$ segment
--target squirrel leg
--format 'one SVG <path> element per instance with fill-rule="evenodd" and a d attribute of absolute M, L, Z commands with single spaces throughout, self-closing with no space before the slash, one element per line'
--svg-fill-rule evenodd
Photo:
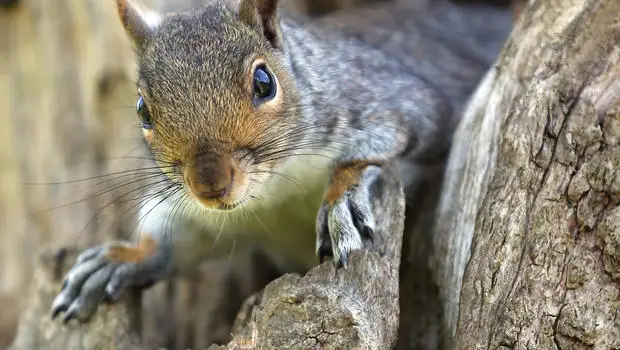
<path fill-rule="evenodd" d="M 406 186 L 413 180 L 410 165 L 418 164 L 422 161 L 435 158 L 443 153 L 447 147 L 452 123 L 450 110 L 446 109 L 442 99 L 437 96 L 429 89 L 425 90 L 418 88 L 395 92 L 392 100 L 379 101 L 371 105 L 359 115 L 352 115 L 347 122 L 354 127 L 344 128 L 350 134 L 337 136 L 348 140 L 347 146 L 340 155 L 331 176 L 323 204 L 318 212 L 316 227 L 317 234 L 316 251 L 321 263 L 330 255 L 339 266 L 346 266 L 349 252 L 360 249 L 375 250 L 385 238 L 376 236 L 375 218 L 373 214 L 373 204 L 375 197 L 379 196 L 384 178 L 388 176 L 394 176 Z M 415 90 L 415 95 L 411 94 L 410 90 Z"/>
<path fill-rule="evenodd" d="M 67 274 L 61 291 L 52 304 L 52 318 L 64 311 L 63 319 L 65 323 L 74 318 L 86 322 L 94 313 L 99 305 L 105 301 L 117 301 L 125 287 L 147 287 L 165 277 L 171 265 L 171 245 L 163 241 L 157 241 L 152 235 L 143 233 L 135 245 L 123 242 L 115 242 L 87 249 L 78 256 L 76 263 Z"/>
<path fill-rule="evenodd" d="M 335 169 L 332 176 L 329 189 L 325 197 L 324 204 L 319 211 L 317 218 L 317 254 L 322 263 L 329 255 L 339 264 L 346 267 L 349 252 L 363 248 L 370 249 L 374 239 L 375 221 L 371 207 L 372 189 L 381 176 L 382 170 L 379 164 L 367 161 L 352 161 L 339 164 Z"/>
<path fill-rule="evenodd" d="M 200 260 L 225 256 L 231 251 L 230 246 L 232 240 L 222 239 L 216 247 L 217 238 L 204 229 L 203 224 L 196 224 L 186 218 L 179 220 L 174 220 L 178 207 L 178 198 L 164 198 L 157 196 L 149 196 L 140 208 L 141 226 L 143 230 L 136 242 L 114 242 L 87 249 L 79 255 L 75 264 L 66 275 L 62 290 L 54 300 L 51 310 L 53 318 L 64 312 L 63 321 L 67 322 L 74 318 L 86 323 L 96 311 L 99 305 L 105 302 L 116 302 L 127 288 L 146 288 L 177 273 L 182 274 L 193 268 Z"/>

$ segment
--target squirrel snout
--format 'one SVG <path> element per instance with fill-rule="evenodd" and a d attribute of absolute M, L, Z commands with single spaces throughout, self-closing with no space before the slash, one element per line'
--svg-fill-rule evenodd
<path fill-rule="evenodd" d="M 185 180 L 192 193 L 199 199 L 206 200 L 218 200 L 230 194 L 233 183 L 235 171 L 230 157 L 214 157 L 205 156 L 198 157 L 192 165 L 185 169 Z"/>

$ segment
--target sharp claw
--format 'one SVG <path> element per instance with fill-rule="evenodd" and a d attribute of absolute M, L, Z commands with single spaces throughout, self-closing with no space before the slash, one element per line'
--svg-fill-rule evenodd
<path fill-rule="evenodd" d="M 112 297 L 107 291 L 107 288 L 106 291 L 103 296 L 102 301 L 102 303 L 109 304 L 113 303 L 114 301 Z"/>
<path fill-rule="evenodd" d="M 53 320 L 54 319 L 58 316 L 59 313 L 66 311 L 69 306 L 69 305 L 65 299 L 65 295 L 61 294 L 53 301 L 52 308 L 52 312 L 51 316 Z"/>
<path fill-rule="evenodd" d="M 63 320 L 63 324 L 65 324 L 65 325 L 74 318 L 77 314 L 77 308 L 72 308 L 64 314 Z"/>
<path fill-rule="evenodd" d="M 370 226 L 366 225 L 363 226 L 362 234 L 363 236 L 371 241 L 371 243 L 374 243 L 374 231 Z"/>
<path fill-rule="evenodd" d="M 342 255 L 341 255 L 337 263 L 337 267 L 347 269 L 348 265 L 348 255 L 344 254 Z"/>
<path fill-rule="evenodd" d="M 64 311 L 65 311 L 66 308 L 60 306 L 52 309 L 51 318 L 53 320 L 55 320 L 60 313 Z"/>
<path fill-rule="evenodd" d="M 105 295 L 107 299 L 108 297 L 110 302 L 116 302 L 119 298 L 122 291 L 122 287 L 120 289 L 118 285 L 115 286 L 111 284 L 107 284 L 105 291 Z"/>

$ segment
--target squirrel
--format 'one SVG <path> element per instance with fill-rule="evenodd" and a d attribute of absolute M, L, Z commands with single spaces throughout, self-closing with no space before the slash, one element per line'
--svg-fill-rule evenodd
<path fill-rule="evenodd" d="M 279 0 L 207 0 L 198 10 L 158 14 L 133 0 L 117 0 L 118 16 L 136 52 L 138 69 L 136 109 L 146 149 L 168 186 L 144 197 L 139 216 L 144 218 L 137 242 L 111 242 L 84 250 L 65 277 L 62 288 L 51 306 L 53 318 L 64 312 L 64 322 L 75 319 L 86 323 L 103 301 L 116 302 L 127 287 L 147 287 L 204 258 L 230 253 L 230 242 L 259 242 L 278 265 L 308 268 L 330 259 L 344 269 L 353 250 L 372 249 L 376 229 L 371 202 L 381 188 L 381 178 L 393 170 L 405 187 L 412 182 L 412 167 L 445 158 L 465 103 L 486 71 L 491 67 L 512 27 L 511 13 L 495 7 L 455 5 L 446 0 L 427 2 L 388 1 L 313 18 L 279 9 Z"/>

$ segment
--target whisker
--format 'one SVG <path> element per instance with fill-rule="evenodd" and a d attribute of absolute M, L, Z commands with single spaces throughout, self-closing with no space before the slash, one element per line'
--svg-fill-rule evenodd
<path fill-rule="evenodd" d="M 270 170 L 265 170 L 263 171 L 254 171 L 248 172 L 251 174 L 264 173 L 278 176 L 290 182 L 296 186 L 300 193 L 304 196 L 307 201 L 308 199 L 306 193 L 307 193 L 307 189 L 305 188 L 295 180 L 292 176 L 281 173 L 276 171 Z"/>
<path fill-rule="evenodd" d="M 164 231 L 166 235 L 169 231 L 170 238 L 174 233 L 176 216 L 178 215 L 181 208 L 185 206 L 185 201 L 183 201 L 183 196 L 181 196 L 176 199 L 173 204 L 173 208 L 171 214 L 173 215 L 168 215 L 166 219 L 166 222 L 164 226 Z M 168 223 L 170 223 L 170 227 L 168 231 Z"/>
<path fill-rule="evenodd" d="M 125 217 L 130 215 L 132 216 L 137 214 L 149 203 L 151 199 L 161 196 L 165 197 L 172 191 L 176 189 L 179 185 L 175 183 L 170 183 L 163 188 L 156 192 L 153 187 L 149 188 L 149 190 L 153 190 L 152 192 L 135 199 L 136 203 L 126 210 L 118 219 L 120 221 L 125 219 Z M 138 224 L 140 223 L 140 228 L 144 224 L 134 220 L 135 221 L 132 226 L 132 230 L 135 230 Z"/>
<path fill-rule="evenodd" d="M 109 188 L 94 194 L 94 195 L 81 199 L 67 203 L 44 210 L 32 212 L 28 215 L 39 215 L 50 212 L 56 210 L 64 208 L 80 203 L 100 197 L 115 190 L 134 184 L 138 183 L 142 181 L 158 177 L 161 174 L 156 174 L 158 175 L 153 175 L 128 182 Z M 167 178 L 161 181 L 169 181 Z"/>
<path fill-rule="evenodd" d="M 118 200 L 123 198 L 128 195 L 132 193 L 144 190 L 144 186 L 130 191 L 129 191 L 117 197 L 100 208 L 94 213 L 84 227 L 78 234 L 76 238 L 76 242 L 80 238 L 87 228 L 97 216 L 112 204 L 117 204 L 122 203 L 122 201 L 118 202 Z M 113 221 L 112 225 L 113 224 L 123 219 L 124 214 L 120 216 L 120 217 Z M 160 181 L 160 182 L 149 184 L 149 186 L 153 186 L 166 181 Z M 174 184 L 167 186 L 169 187 L 174 186 Z"/>
<path fill-rule="evenodd" d="M 269 237 L 273 237 L 273 235 L 271 231 L 270 231 L 259 217 L 251 207 L 248 207 L 249 211 L 253 214 L 256 219 L 261 227 L 263 228 Z"/>
<path fill-rule="evenodd" d="M 75 183 L 84 182 L 89 180 L 98 179 L 111 176 L 123 175 L 127 176 L 127 174 L 132 175 L 142 175 L 144 170 L 157 170 L 157 172 L 161 174 L 160 167 L 149 167 L 147 168 L 142 168 L 126 170 L 105 174 L 93 176 L 91 177 L 72 180 L 61 182 L 48 182 L 40 183 L 26 182 L 22 182 L 22 184 L 35 186 L 58 185 L 68 184 Z"/>
<path fill-rule="evenodd" d="M 137 223 L 140 223 L 140 230 L 138 231 L 141 231 L 143 226 L 144 221 L 143 223 L 144 218 L 148 215 L 158 206 L 165 201 L 169 199 L 169 198 L 177 193 L 183 188 L 179 186 L 179 187 L 174 188 L 170 193 L 164 194 L 160 200 L 137 220 Z M 164 234 L 165 237 L 165 231 L 163 234 Z M 137 227 L 136 225 L 134 228 Z"/>

